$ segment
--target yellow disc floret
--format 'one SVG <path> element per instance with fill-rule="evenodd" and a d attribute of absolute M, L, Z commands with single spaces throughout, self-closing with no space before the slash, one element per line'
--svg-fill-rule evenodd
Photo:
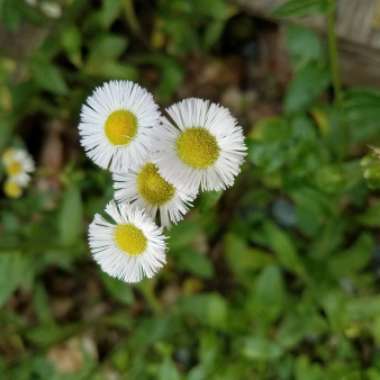
<path fill-rule="evenodd" d="M 159 206 L 169 201 L 173 197 L 175 190 L 173 186 L 169 183 L 159 174 L 158 169 L 156 165 L 152 163 L 146 163 L 143 167 L 137 176 L 137 185 L 139 194 L 149 203 L 156 206 Z"/>
<path fill-rule="evenodd" d="M 19 198 L 22 194 L 22 188 L 15 182 L 11 180 L 7 180 L 4 184 L 4 185 L 3 189 L 6 196 L 10 198 L 15 198 L 13 199 Z"/>
<path fill-rule="evenodd" d="M 136 134 L 137 130 L 137 120 L 135 115 L 130 112 L 126 110 L 118 110 L 111 113 L 108 117 L 105 123 L 105 133 L 109 141 L 114 145 L 128 145 Z"/>
<path fill-rule="evenodd" d="M 122 224 L 115 227 L 114 236 L 117 246 L 128 255 L 135 256 L 139 255 L 145 251 L 147 244 L 147 239 L 141 229 L 138 228 L 131 224 Z"/>
<path fill-rule="evenodd" d="M 5 167 L 6 171 L 9 176 L 16 176 L 21 173 L 22 173 L 23 169 L 23 167 L 21 163 L 17 161 L 12 161 Z"/>
<path fill-rule="evenodd" d="M 215 137 L 204 128 L 196 127 L 187 129 L 181 133 L 176 142 L 176 146 L 179 158 L 186 164 L 196 169 L 204 169 L 210 166 L 218 159 L 220 150 Z"/>

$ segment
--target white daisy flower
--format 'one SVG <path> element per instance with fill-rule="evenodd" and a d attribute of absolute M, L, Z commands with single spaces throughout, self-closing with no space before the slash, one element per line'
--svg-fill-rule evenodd
<path fill-rule="evenodd" d="M 21 187 L 26 187 L 30 180 L 30 173 L 34 171 L 35 168 L 33 159 L 32 158 L 27 151 L 17 148 L 10 148 L 3 153 L 2 160 L 7 174 L 12 181 L 14 183 Z"/>
<path fill-rule="evenodd" d="M 49 1 L 45 1 L 40 4 L 40 8 L 43 13 L 48 17 L 53 19 L 57 19 L 61 17 L 63 12 L 61 7 L 60 4 Z"/>
<path fill-rule="evenodd" d="M 155 103 L 151 94 L 140 86 L 130 81 L 111 81 L 97 88 L 82 107 L 79 131 L 81 138 L 81 143 L 89 157 L 100 167 L 116 172 L 125 172 L 136 164 L 142 163 L 151 149 L 152 145 L 151 129 L 159 123 L 160 114 L 158 107 Z"/>
<path fill-rule="evenodd" d="M 178 189 L 173 185 L 167 181 L 159 174 L 157 166 L 152 162 L 148 161 L 141 165 L 136 170 L 132 170 L 125 174 L 113 174 L 115 194 L 115 199 L 119 202 L 125 202 L 133 204 L 140 208 L 144 208 L 154 219 L 159 210 L 161 225 L 168 226 L 172 223 L 178 223 L 188 211 L 192 204 L 191 203 L 196 197 L 196 193 L 191 193 Z"/>
<path fill-rule="evenodd" d="M 100 266 L 102 270 L 112 276 L 127 282 L 134 283 L 140 281 L 144 276 L 151 278 L 157 271 L 163 267 L 166 261 L 165 251 L 166 249 L 165 237 L 162 232 L 162 228 L 158 227 L 151 218 L 138 208 L 128 205 L 118 205 L 112 200 L 106 207 L 105 211 L 113 220 L 116 224 L 109 222 L 97 213 L 89 227 L 89 244 L 94 258 Z"/>
<path fill-rule="evenodd" d="M 154 131 L 158 152 L 155 161 L 162 176 L 168 181 L 188 191 L 196 191 L 200 189 L 204 191 L 225 189 L 233 184 L 235 178 L 239 172 L 246 153 L 243 131 L 235 119 L 226 108 L 203 99 L 191 98 L 176 103 L 167 109 L 168 117 L 162 117 L 162 127 Z"/>

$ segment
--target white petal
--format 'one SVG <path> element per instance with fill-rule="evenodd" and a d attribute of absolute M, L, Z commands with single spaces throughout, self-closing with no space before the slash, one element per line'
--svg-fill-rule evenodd
<path fill-rule="evenodd" d="M 233 185 L 235 178 L 239 173 L 246 154 L 243 131 L 235 119 L 226 108 L 203 99 L 191 98 L 179 102 L 173 105 L 166 110 L 168 117 L 161 117 L 161 128 L 154 130 L 154 138 L 157 142 L 157 151 L 155 162 L 158 166 L 161 175 L 168 181 L 172 183 L 177 187 L 192 192 L 214 190 L 223 190 Z M 219 148 L 219 157 L 212 165 L 204 169 L 196 169 L 183 162 L 178 156 L 176 149 L 176 141 L 181 132 L 193 127 L 204 128 L 215 138 Z"/>
<path fill-rule="evenodd" d="M 152 204 L 139 193 L 137 181 L 138 174 L 144 166 L 151 161 L 146 161 L 135 169 L 125 173 L 116 173 L 113 175 L 115 195 L 115 199 L 120 203 L 127 203 L 135 205 L 140 208 L 142 208 L 154 219 L 159 212 L 161 226 L 169 227 L 172 223 L 176 224 L 183 219 L 184 215 L 188 212 L 197 194 L 196 192 L 190 192 L 183 189 L 175 188 L 175 192 L 172 198 L 166 203 L 159 205 Z"/>
<path fill-rule="evenodd" d="M 159 110 L 150 93 L 135 83 L 128 81 L 110 81 L 95 89 L 93 93 L 82 107 L 79 128 L 81 143 L 85 150 L 88 157 L 94 161 L 100 167 L 111 170 L 113 172 L 124 172 L 138 164 L 144 161 L 147 155 L 152 148 L 152 140 L 151 131 L 158 125 L 160 116 Z M 105 123 L 110 114 L 118 110 L 126 110 L 134 114 L 137 120 L 137 133 L 127 145 L 113 145 L 108 139 L 105 133 L 104 128 Z"/>
<path fill-rule="evenodd" d="M 99 214 L 95 215 L 93 222 L 89 225 L 89 243 L 93 257 L 100 266 L 102 270 L 111 276 L 129 283 L 133 283 L 141 281 L 144 276 L 150 278 L 162 268 L 166 262 L 165 252 L 166 248 L 165 237 L 162 232 L 162 228 L 157 227 L 152 219 L 146 215 L 143 211 L 129 205 L 118 206 L 113 200 L 106 207 L 106 211 L 116 224 L 111 223 L 106 220 Z M 140 229 L 147 239 L 147 245 L 145 249 L 141 254 L 132 256 L 123 251 L 116 245 L 114 237 L 114 231 L 117 224 L 126 224 L 129 223 Z"/>

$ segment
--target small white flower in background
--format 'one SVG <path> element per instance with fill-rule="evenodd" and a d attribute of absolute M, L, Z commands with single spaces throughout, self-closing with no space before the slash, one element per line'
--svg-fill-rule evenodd
<path fill-rule="evenodd" d="M 108 273 L 111 276 L 122 280 L 126 282 L 134 283 L 139 281 L 145 276 L 150 278 L 163 267 L 166 262 L 165 252 L 166 248 L 165 237 L 162 233 L 162 228 L 158 227 L 149 216 L 144 213 L 144 211 L 129 205 L 118 205 L 112 200 L 106 207 L 105 212 L 112 218 L 115 223 L 111 223 L 97 213 L 89 228 L 89 244 L 94 258 L 104 272 Z"/>
<path fill-rule="evenodd" d="M 31 156 L 25 150 L 17 148 L 10 148 L 3 153 L 2 159 L 5 170 L 9 178 L 14 183 L 21 187 L 26 187 L 30 180 L 30 174 L 35 170 L 34 162 Z"/>
<path fill-rule="evenodd" d="M 98 165 L 113 172 L 126 172 L 130 169 L 144 162 L 152 148 L 152 129 L 159 124 L 160 112 L 150 93 L 135 83 L 128 81 L 111 81 L 97 88 L 86 101 L 81 110 L 81 121 L 79 127 L 81 142 L 88 156 Z"/>
<path fill-rule="evenodd" d="M 29 6 L 33 7 L 37 6 L 37 0 L 25 0 L 25 4 L 26 2 Z"/>
<path fill-rule="evenodd" d="M 49 1 L 45 1 L 40 4 L 40 8 L 43 13 L 48 17 L 53 19 L 57 19 L 61 17 L 62 15 L 62 9 L 60 4 L 53 2 Z"/>
<path fill-rule="evenodd" d="M 125 174 L 113 174 L 115 194 L 115 198 L 118 202 L 125 203 L 130 203 L 140 208 L 145 209 L 148 214 L 155 218 L 159 210 L 161 225 L 168 226 L 172 223 L 177 224 L 188 211 L 191 206 L 191 202 L 195 199 L 196 193 L 189 193 L 183 190 L 178 189 L 173 185 L 164 179 L 158 172 L 157 166 L 152 162 L 148 161 L 141 165 L 136 170 L 132 170 Z"/>
<path fill-rule="evenodd" d="M 191 98 L 179 102 L 166 109 L 168 117 L 162 117 L 162 126 L 154 131 L 157 151 L 158 150 L 155 162 L 159 169 L 160 174 L 168 181 L 181 188 L 194 193 L 200 189 L 204 191 L 225 189 L 233 185 L 235 178 L 240 171 L 246 152 L 243 131 L 235 119 L 226 108 L 203 99 Z"/>

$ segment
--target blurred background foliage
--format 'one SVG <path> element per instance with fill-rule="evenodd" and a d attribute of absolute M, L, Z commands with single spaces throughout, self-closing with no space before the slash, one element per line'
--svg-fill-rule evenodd
<path fill-rule="evenodd" d="M 39 166 L 28 192 L 21 200 L 0 199 L 0 379 L 25 380 L 111 380 L 115 379 L 202 380 L 270 379 L 281 380 L 380 380 L 380 247 L 379 243 L 380 211 L 380 162 L 367 146 L 380 144 L 380 92 L 374 89 L 352 88 L 341 90 L 331 69 L 326 38 L 300 26 L 287 27 L 283 52 L 272 42 L 278 28 L 252 17 L 246 11 L 225 0 L 61 0 L 0 0 L 0 151 L 10 146 L 26 146 Z M 86 229 L 95 212 L 100 212 L 112 195 L 110 175 L 87 161 L 78 143 L 77 126 L 80 105 L 95 85 L 113 78 L 135 80 L 150 89 L 162 105 L 187 96 L 208 97 L 229 107 L 245 128 L 250 154 L 235 187 L 224 194 L 203 193 L 187 220 L 170 230 L 168 266 L 153 279 L 133 287 L 105 276 L 91 260 L 86 241 Z M 278 17 L 297 16 L 316 12 L 331 15 L 334 11 L 331 0 L 290 0 L 274 12 Z M 290 67 L 283 68 L 285 54 Z"/>

